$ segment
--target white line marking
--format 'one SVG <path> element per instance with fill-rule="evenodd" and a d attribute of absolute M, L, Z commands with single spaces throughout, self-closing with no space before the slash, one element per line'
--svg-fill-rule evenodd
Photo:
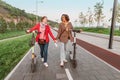
<path fill-rule="evenodd" d="M 68 68 L 65 68 L 65 71 L 69 80 L 73 80 L 73 79 Z"/>
<path fill-rule="evenodd" d="M 30 49 L 27 53 L 21 60 L 15 67 L 7 76 L 4 80 L 9 80 L 9 79 L 19 66 L 27 56 L 30 52 L 32 50 Z"/>
<path fill-rule="evenodd" d="M 113 66 L 106 62 L 100 58 L 92 54 L 92 53 L 80 46 L 81 48 L 82 49 L 86 52 L 88 53 L 99 60 L 100 61 L 104 63 L 113 69 L 120 73 L 120 70 L 119 70 Z"/>

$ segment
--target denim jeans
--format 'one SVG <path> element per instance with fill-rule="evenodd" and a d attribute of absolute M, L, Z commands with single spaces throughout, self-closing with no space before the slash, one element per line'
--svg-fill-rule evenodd
<path fill-rule="evenodd" d="M 39 44 L 41 51 L 40 49 L 41 58 L 44 58 L 44 62 L 47 62 L 48 53 L 48 49 L 49 43 L 44 43 L 46 44 Z"/>

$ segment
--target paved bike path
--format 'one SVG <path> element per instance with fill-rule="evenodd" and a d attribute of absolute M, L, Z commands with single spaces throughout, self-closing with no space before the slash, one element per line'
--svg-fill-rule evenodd
<path fill-rule="evenodd" d="M 120 72 L 117 71 L 108 65 L 104 62 L 100 60 L 96 57 L 92 55 L 90 55 L 92 54 L 79 46 L 77 46 L 77 57 L 76 55 L 77 61 L 77 65 L 78 65 L 76 69 L 72 68 L 71 64 L 70 62 L 67 63 L 64 68 L 61 68 L 59 65 L 60 61 L 59 60 L 59 48 L 56 48 L 52 40 L 49 45 L 49 50 L 48 61 L 49 67 L 47 68 L 46 69 L 40 59 L 40 57 L 38 57 L 37 61 L 36 70 L 33 74 L 31 71 L 31 52 L 32 51 L 28 52 L 28 56 L 27 54 L 22 61 L 18 66 L 13 72 L 10 77 L 8 74 L 8 79 L 7 78 L 4 80 L 71 80 L 72 79 L 68 77 L 72 77 L 73 80 L 120 80 Z M 35 54 L 36 52 L 38 56 L 40 51 L 38 44 L 36 47 Z M 70 73 L 70 75 L 69 76 L 66 72 L 66 68 Z M 69 50 L 72 50 L 72 47 L 69 43 Z M 67 58 L 69 62 L 69 60 L 69 58 L 67 54 Z M 53 31 L 55 35 L 57 34 L 55 33 L 57 32 Z"/>

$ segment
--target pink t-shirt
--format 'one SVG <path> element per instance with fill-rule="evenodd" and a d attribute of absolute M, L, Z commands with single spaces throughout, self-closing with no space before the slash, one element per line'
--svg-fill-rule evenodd
<path fill-rule="evenodd" d="M 40 39 L 44 39 L 45 41 L 46 37 L 45 32 L 45 28 L 46 24 L 40 23 L 40 33 L 41 31 L 40 35 Z"/>

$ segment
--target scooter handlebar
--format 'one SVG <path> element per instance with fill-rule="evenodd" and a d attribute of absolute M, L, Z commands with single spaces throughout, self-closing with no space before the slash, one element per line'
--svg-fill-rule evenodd
<path fill-rule="evenodd" d="M 82 32 L 82 29 L 76 30 L 78 29 L 72 29 L 72 31 L 78 33 Z"/>

